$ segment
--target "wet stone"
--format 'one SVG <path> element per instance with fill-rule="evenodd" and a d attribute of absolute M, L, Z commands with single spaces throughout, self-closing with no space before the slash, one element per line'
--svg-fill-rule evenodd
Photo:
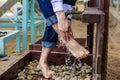
<path fill-rule="evenodd" d="M 58 66 L 51 65 L 50 68 L 51 70 L 55 71 L 55 74 L 50 78 L 52 79 L 44 79 L 41 71 L 35 71 L 36 66 L 38 65 L 38 61 L 34 60 L 36 61 L 32 61 L 26 66 L 25 67 L 19 74 L 18 72 L 18 77 L 14 80 L 92 80 L 92 68 L 86 64 L 80 65 L 82 64 L 77 64 L 73 67 L 68 66 L 64 65 Z"/>

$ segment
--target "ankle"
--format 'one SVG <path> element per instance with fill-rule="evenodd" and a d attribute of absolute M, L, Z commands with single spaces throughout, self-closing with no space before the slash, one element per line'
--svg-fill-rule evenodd
<path fill-rule="evenodd" d="M 46 62 L 42 61 L 40 61 L 39 65 L 42 66 L 46 66 L 48 64 Z"/>

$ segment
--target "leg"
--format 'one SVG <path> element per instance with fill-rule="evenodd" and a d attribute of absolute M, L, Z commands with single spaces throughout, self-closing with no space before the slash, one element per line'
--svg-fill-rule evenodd
<path fill-rule="evenodd" d="M 38 66 L 37 66 L 36 70 L 42 70 L 43 76 L 46 78 L 50 78 L 54 73 L 54 72 L 50 70 L 47 64 L 47 58 L 49 53 L 51 52 L 52 48 L 54 48 L 56 46 L 57 38 L 57 34 L 52 27 L 53 26 L 46 26 L 43 38 L 42 39 L 42 50 L 41 55 Z"/>
<path fill-rule="evenodd" d="M 37 67 L 37 70 L 42 70 L 44 78 L 45 76 L 45 78 L 49 78 L 53 75 L 51 74 L 54 74 L 54 71 L 51 71 L 48 66 L 47 63 L 47 58 L 49 53 L 51 52 L 52 48 L 48 48 L 42 47 L 42 51 L 41 56 L 39 63 Z"/>
<path fill-rule="evenodd" d="M 66 46 L 69 50 L 70 52 L 71 50 L 71 54 L 72 52 L 74 56 L 78 58 L 84 58 L 88 55 L 89 51 L 88 51 L 81 46 L 80 47 L 79 43 L 77 43 L 74 39 L 73 34 L 71 28 L 71 26 L 72 14 L 71 14 L 67 16 L 68 22 L 70 27 L 69 28 L 69 32 L 71 33 L 69 33 L 71 37 L 70 41 L 67 42 Z M 64 12 L 66 12 L 70 10 L 73 10 L 73 7 L 72 6 L 68 4 L 64 4 L 63 6 L 64 8 Z"/>
<path fill-rule="evenodd" d="M 50 78 L 54 72 L 50 70 L 47 64 L 47 59 L 48 55 L 51 51 L 53 47 L 55 47 L 56 42 L 58 37 L 57 38 L 57 34 L 53 29 L 51 25 L 54 23 L 58 22 L 57 21 L 55 14 L 53 11 L 51 2 L 49 1 L 51 0 L 38 0 L 39 5 L 44 16 L 46 20 L 46 26 L 44 34 L 42 41 L 42 51 L 38 66 L 37 65 L 37 70 L 42 70 L 44 78 L 45 77 L 46 78 Z M 56 19 L 54 21 L 50 19 Z"/>
<path fill-rule="evenodd" d="M 47 25 L 46 29 L 48 29 L 48 31 L 46 30 L 44 34 L 45 35 L 42 40 L 44 44 L 43 44 L 41 56 L 39 63 L 37 67 L 37 69 L 41 69 L 45 78 L 50 78 L 51 76 L 54 72 L 50 70 L 48 66 L 47 65 L 47 57 L 48 55 L 51 51 L 52 47 L 47 47 L 47 45 L 44 45 L 48 42 L 52 44 L 56 44 L 55 43 L 57 40 L 57 35 L 58 33 L 59 34 L 57 27 L 57 22 L 56 18 L 57 19 L 54 12 L 53 11 L 50 7 L 52 7 L 52 5 L 48 3 L 50 3 L 50 0 L 38 0 L 38 2 L 41 8 L 41 10 L 46 19 L 46 23 Z M 70 41 L 65 43 L 65 44 L 70 51 L 72 52 L 75 57 L 83 57 L 84 54 L 86 56 L 87 53 L 88 55 L 87 50 L 85 53 L 86 48 L 85 50 L 83 49 L 85 48 L 81 49 L 81 45 L 80 47 L 79 44 L 76 42 L 75 41 L 72 37 Z M 53 25 L 53 28 L 50 26 Z M 44 7 L 49 6 L 46 8 Z M 82 51 L 81 54 L 80 51 Z M 72 44 L 70 43 L 73 42 Z M 84 53 L 83 51 L 82 50 L 84 50 Z M 53 29 L 54 27 L 54 31 Z M 57 33 L 56 35 L 56 31 Z M 74 44 L 75 42 L 75 46 Z M 77 47 L 76 45 L 77 43 Z M 44 2 L 41 2 L 42 1 Z M 47 1 L 49 2 L 46 2 Z M 78 52 L 75 52 L 76 51 Z"/>

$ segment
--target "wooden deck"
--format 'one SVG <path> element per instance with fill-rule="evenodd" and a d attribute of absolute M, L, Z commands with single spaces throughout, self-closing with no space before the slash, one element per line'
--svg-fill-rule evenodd
<path fill-rule="evenodd" d="M 29 55 L 30 54 L 26 53 L 20 56 L 12 56 L 7 59 L 9 60 L 1 61 L 0 62 L 0 80 L 8 80 L 12 78 L 13 78 L 13 75 L 15 77 L 20 70 L 22 68 L 28 63 L 29 59 L 27 58 Z M 23 57 L 24 57 L 24 58 L 23 59 Z M 9 75 L 9 76 L 8 77 L 8 75 Z"/>

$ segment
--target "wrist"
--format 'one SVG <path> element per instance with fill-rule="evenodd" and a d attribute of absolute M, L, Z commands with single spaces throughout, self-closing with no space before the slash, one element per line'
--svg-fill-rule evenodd
<path fill-rule="evenodd" d="M 66 18 L 64 11 L 57 11 L 56 14 L 58 21 L 63 20 L 67 19 Z"/>

